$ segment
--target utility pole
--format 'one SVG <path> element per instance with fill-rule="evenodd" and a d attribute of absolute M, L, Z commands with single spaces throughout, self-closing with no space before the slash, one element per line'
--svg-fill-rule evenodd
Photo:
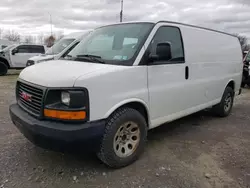
<path fill-rule="evenodd" d="M 124 21 L 123 20 L 123 0 L 121 0 L 121 5 L 120 18 L 120 22 Z"/>
<path fill-rule="evenodd" d="M 52 17 L 50 13 L 51 12 L 48 12 L 50 16 L 50 24 L 51 36 L 49 38 L 49 42 L 48 42 L 49 44 L 51 39 L 51 44 L 53 47 L 54 42 L 53 37 L 54 39 L 53 35 L 52 26 Z M 53 55 L 53 48 L 51 48 L 52 52 Z"/>
<path fill-rule="evenodd" d="M 50 21 L 51 31 L 51 37 L 53 35 L 52 28 L 52 17 L 50 13 L 49 12 L 50 17 Z"/>

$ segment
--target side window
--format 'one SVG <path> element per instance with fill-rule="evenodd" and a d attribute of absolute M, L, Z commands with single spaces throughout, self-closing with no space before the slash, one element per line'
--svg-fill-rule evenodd
<path fill-rule="evenodd" d="M 30 50 L 29 46 L 25 45 L 21 45 L 17 47 L 18 53 L 31 53 L 31 48 Z"/>
<path fill-rule="evenodd" d="M 79 41 L 77 42 L 70 47 L 62 56 L 63 57 L 65 57 L 69 52 L 73 50 L 74 47 L 75 49 L 75 46 L 79 44 Z"/>
<path fill-rule="evenodd" d="M 159 63 L 163 64 L 167 64 L 184 63 L 185 59 L 184 56 L 184 52 L 181 34 L 180 29 L 176 27 L 166 26 L 162 27 L 160 27 L 157 31 L 150 45 L 150 57 L 152 57 L 153 61 Z"/>
<path fill-rule="evenodd" d="M 45 50 L 43 46 L 39 46 L 33 45 L 34 46 L 30 46 L 31 52 L 29 53 L 40 53 L 44 54 L 45 52 Z"/>

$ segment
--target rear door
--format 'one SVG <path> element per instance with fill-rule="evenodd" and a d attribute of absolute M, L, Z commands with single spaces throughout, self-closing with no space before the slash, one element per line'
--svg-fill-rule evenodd
<path fill-rule="evenodd" d="M 171 58 L 169 59 L 156 60 L 152 62 L 148 62 L 148 87 L 149 91 L 150 111 L 152 122 L 152 127 L 157 126 L 167 121 L 175 119 L 184 114 L 185 110 L 193 106 L 192 102 L 188 99 L 192 92 L 191 93 L 192 88 L 188 88 L 187 84 L 189 77 L 189 70 L 187 64 L 185 63 L 184 48 L 181 31 L 178 27 L 174 26 L 162 25 L 158 27 L 158 28 L 150 44 L 147 52 L 150 56 L 154 56 L 157 54 L 156 51 L 157 44 L 162 43 L 169 43 L 171 48 L 171 56 L 165 58 Z"/>
<path fill-rule="evenodd" d="M 32 45 L 30 46 L 31 52 L 32 53 L 29 55 L 34 56 L 41 54 L 44 54 L 45 53 L 45 49 L 44 46 L 38 45 Z"/>

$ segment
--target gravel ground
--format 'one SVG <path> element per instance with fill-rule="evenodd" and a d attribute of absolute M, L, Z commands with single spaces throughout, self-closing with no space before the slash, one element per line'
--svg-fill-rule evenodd
<path fill-rule="evenodd" d="M 237 97 L 232 115 L 227 118 L 216 118 L 207 112 L 201 112 L 150 131 L 148 144 L 145 152 L 137 162 L 125 168 L 117 170 L 110 169 L 105 166 L 91 153 L 80 154 L 74 153 L 67 153 L 63 154 L 45 150 L 35 146 L 22 136 L 10 121 L 8 110 L 9 104 L 15 101 L 14 91 L 15 83 L 18 73 L 14 71 L 7 76 L 0 77 L 0 188 L 7 188 L 11 187 L 24 188 L 38 188 L 42 187 L 55 188 L 111 187 L 116 188 L 128 187 L 167 188 L 241 188 L 250 187 L 250 122 L 250 91 L 246 88 L 240 97 Z"/>

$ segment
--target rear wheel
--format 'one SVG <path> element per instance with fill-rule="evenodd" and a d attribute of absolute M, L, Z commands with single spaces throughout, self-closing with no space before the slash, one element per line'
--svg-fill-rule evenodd
<path fill-rule="evenodd" d="M 244 75 L 244 71 L 242 77 L 241 87 L 244 88 L 246 84 L 246 78 L 247 78 L 245 74 Z"/>
<path fill-rule="evenodd" d="M 114 112 L 111 116 L 107 122 L 105 132 L 102 141 L 100 149 L 98 152 L 98 157 L 107 165 L 113 168 L 118 168 L 126 166 L 132 163 L 137 160 L 141 153 L 142 153 L 145 146 L 147 135 L 147 125 L 145 119 L 141 114 L 141 113 L 134 109 L 128 108 L 122 108 Z"/>
<path fill-rule="evenodd" d="M 0 76 L 3 76 L 7 74 L 8 68 L 8 67 L 5 63 L 1 62 L 0 63 Z"/>
<path fill-rule="evenodd" d="M 229 115 L 232 109 L 233 104 L 234 100 L 234 92 L 232 88 L 230 87 L 226 87 L 225 91 L 224 92 L 223 96 L 220 103 L 217 105 L 213 107 L 213 112 L 214 110 L 215 114 L 221 117 L 225 117 Z"/>

